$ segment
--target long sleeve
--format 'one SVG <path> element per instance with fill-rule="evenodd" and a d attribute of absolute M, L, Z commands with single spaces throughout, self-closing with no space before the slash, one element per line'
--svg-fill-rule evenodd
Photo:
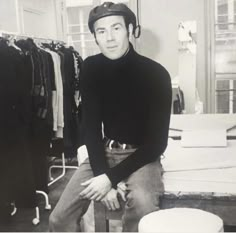
<path fill-rule="evenodd" d="M 98 86 L 96 85 L 96 81 L 95 79 L 96 75 L 92 69 L 92 66 L 89 66 L 89 61 L 87 58 L 84 62 L 81 75 L 82 95 L 82 120 L 84 125 L 85 137 L 85 142 L 88 151 L 90 163 L 95 176 L 104 173 L 108 168 L 105 157 L 104 147 L 102 137 L 102 121 L 101 110 L 102 112 L 101 103 L 101 97 L 99 94 Z"/>
<path fill-rule="evenodd" d="M 140 145 L 138 149 L 126 159 L 119 164 L 113 168 L 109 169 L 106 173 L 109 178 L 114 186 L 122 180 L 126 178 L 138 169 L 147 164 L 153 161 L 163 154 L 167 146 L 169 125 L 170 119 L 171 107 L 172 93 L 171 84 L 171 80 L 169 75 L 167 71 L 161 66 L 161 71 L 157 72 L 161 78 L 160 79 L 153 77 L 150 83 L 149 88 L 149 92 L 145 94 L 148 96 L 149 104 L 147 115 L 147 123 L 146 132 L 144 136 L 144 141 L 142 145 Z M 142 108 L 142 102 L 139 107 Z M 154 75 L 150 73 L 151 77 Z"/>
<path fill-rule="evenodd" d="M 54 69 L 55 77 L 54 75 L 55 81 L 55 86 L 56 90 L 53 90 L 52 93 L 52 97 L 53 117 L 53 129 L 56 133 L 58 131 L 60 132 L 56 135 L 63 138 L 63 130 L 64 124 L 63 105 L 63 88 L 62 79 L 60 71 L 60 59 L 59 55 L 54 52 L 50 51 L 47 51 L 51 54 L 54 67 Z"/>
<path fill-rule="evenodd" d="M 57 129 L 56 136 L 59 138 L 63 138 L 64 119 L 63 99 L 63 84 L 61 72 L 61 62 L 60 57 L 59 55 L 55 53 L 56 57 L 57 70 L 58 76 L 58 90 L 57 88 L 58 94 L 58 106 L 57 123 Z"/>

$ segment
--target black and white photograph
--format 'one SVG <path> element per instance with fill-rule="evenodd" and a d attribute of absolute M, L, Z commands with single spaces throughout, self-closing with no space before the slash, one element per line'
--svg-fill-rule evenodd
<path fill-rule="evenodd" d="M 236 232 L 236 0 L 8 0 L 0 0 L 0 232 L 140 232 L 177 233 Z"/>

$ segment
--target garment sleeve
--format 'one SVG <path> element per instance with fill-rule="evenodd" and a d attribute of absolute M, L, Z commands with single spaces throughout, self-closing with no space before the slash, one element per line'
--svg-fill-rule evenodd
<path fill-rule="evenodd" d="M 148 118 L 146 128 L 146 133 L 144 136 L 144 143 L 132 154 L 115 167 L 109 169 L 106 173 L 112 183 L 113 187 L 116 187 L 117 183 L 126 178 L 134 172 L 143 166 L 151 162 L 155 161 L 158 157 L 162 155 L 165 150 L 167 146 L 171 107 L 172 95 L 171 80 L 169 74 L 165 69 L 162 65 L 155 73 L 160 74 L 160 78 L 153 75 L 154 71 L 149 72 L 149 75 L 153 76 L 150 82 L 148 96 L 149 104 L 149 112 L 146 113 Z"/>
<path fill-rule="evenodd" d="M 81 82 L 82 104 L 82 122 L 84 130 L 85 135 L 84 136 L 85 140 L 85 144 L 87 148 L 90 162 L 93 172 L 95 176 L 105 173 L 108 168 L 107 161 L 106 163 L 105 155 L 104 146 L 102 138 L 102 121 L 101 96 L 98 89 L 98 83 L 96 82 L 96 78 L 95 71 L 89 68 L 95 66 L 90 66 L 90 62 L 89 59 L 84 61 L 81 76 Z"/>
<path fill-rule="evenodd" d="M 52 56 L 51 54 L 47 52 L 48 59 L 49 75 L 51 85 L 51 89 L 54 91 L 56 90 L 55 77 L 54 67 L 53 62 Z"/>

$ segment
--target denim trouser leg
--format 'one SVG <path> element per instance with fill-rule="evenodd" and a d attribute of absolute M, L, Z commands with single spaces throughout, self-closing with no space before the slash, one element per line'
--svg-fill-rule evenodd
<path fill-rule="evenodd" d="M 159 197 L 163 194 L 164 190 L 164 186 L 162 180 L 162 167 L 159 160 L 146 165 L 135 172 L 128 178 L 126 182 L 127 188 L 127 201 L 125 205 L 125 211 L 122 219 L 123 221 L 123 231 L 128 232 L 138 232 L 138 224 L 141 218 L 145 215 L 151 212 L 159 210 Z"/>
<path fill-rule="evenodd" d="M 88 158 L 79 168 L 74 174 L 69 182 L 66 187 L 56 206 L 50 216 L 49 221 L 49 231 L 60 232 L 66 231 L 73 232 L 80 231 L 80 220 L 87 210 L 91 200 L 80 199 L 79 196 L 80 192 L 85 188 L 79 184 L 93 177 L 92 169 L 91 169 Z"/>
<path fill-rule="evenodd" d="M 123 227 L 123 231 L 128 232 L 137 232 L 139 220 L 145 215 L 149 213 L 154 211 L 159 210 L 159 197 L 163 194 L 164 190 L 164 186 L 162 180 L 162 174 L 163 170 L 159 158 L 157 160 L 142 167 L 129 176 L 125 181 L 127 188 L 127 201 L 125 205 L 125 209 L 124 214 L 122 218 Z M 136 150 L 131 149 L 127 150 L 119 149 L 110 149 L 106 148 L 106 154 L 109 163 L 111 167 L 119 163 L 128 156 Z"/>
<path fill-rule="evenodd" d="M 159 196 L 163 194 L 164 190 L 161 175 L 162 177 L 162 167 L 158 158 L 156 161 L 146 165 L 139 169 L 131 175 L 124 181 L 127 186 L 127 201 L 125 205 L 125 211 L 122 219 L 123 223 L 123 231 L 131 231 L 133 232 L 138 231 L 138 224 L 140 219 L 145 215 L 159 209 Z M 75 232 L 80 230 L 80 220 L 87 210 L 91 200 L 80 199 L 79 194 L 84 188 L 81 183 L 93 177 L 93 173 L 90 166 L 88 158 L 79 168 L 72 177 L 55 208 L 50 216 L 49 223 L 49 227 L 50 231 L 62 232 L 65 231 Z M 106 148 L 106 156 L 110 167 L 112 167 L 119 163 L 136 150 L 132 149 L 112 149 Z"/>

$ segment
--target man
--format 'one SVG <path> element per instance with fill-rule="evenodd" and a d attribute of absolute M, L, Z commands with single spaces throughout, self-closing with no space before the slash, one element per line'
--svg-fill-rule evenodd
<path fill-rule="evenodd" d="M 135 32 L 136 20 L 134 13 L 124 4 L 115 4 L 108 1 L 90 11 L 89 28 L 94 35 L 97 44 L 101 50 L 101 54 L 89 57 L 84 62 L 82 78 L 82 90 L 83 116 L 86 132 L 85 141 L 90 159 L 85 161 L 75 173 L 50 217 L 50 231 L 79 231 L 79 223 L 81 218 L 86 211 L 91 200 L 101 201 L 110 209 L 114 210 L 120 207 L 118 193 L 126 203 L 123 219 L 123 231 L 138 231 L 138 221 L 145 215 L 159 209 L 159 196 L 163 194 L 164 188 L 161 179 L 162 169 L 160 158 L 167 145 L 168 132 L 171 106 L 171 87 L 170 76 L 163 66 L 151 60 L 136 53 L 132 45 L 129 41 L 129 37 Z M 124 186 L 116 186 L 122 181 Z"/>

